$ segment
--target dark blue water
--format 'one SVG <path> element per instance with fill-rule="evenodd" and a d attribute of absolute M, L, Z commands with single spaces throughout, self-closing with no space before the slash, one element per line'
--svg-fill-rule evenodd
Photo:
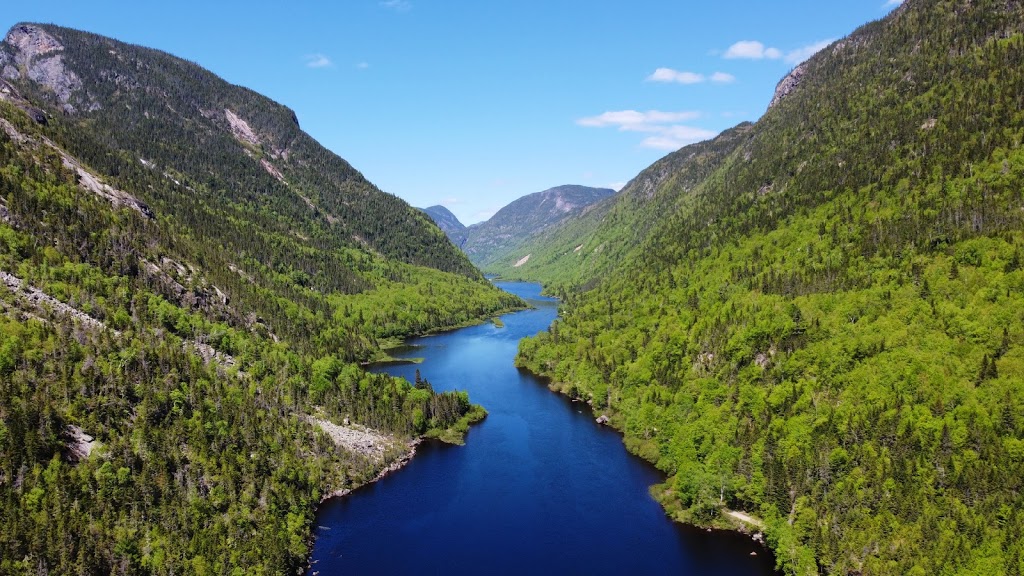
<path fill-rule="evenodd" d="M 471 400 L 489 410 L 487 420 L 471 429 L 464 447 L 422 443 L 413 461 L 402 469 L 347 496 L 327 502 L 319 509 L 312 570 L 324 574 L 642 574 L 755 575 L 772 574 L 772 559 L 744 535 L 687 528 L 670 522 L 647 489 L 665 478 L 647 463 L 627 453 L 616 431 L 597 425 L 588 409 L 553 393 L 535 378 L 513 367 L 518 340 L 545 329 L 557 315 L 556 302 L 539 296 L 539 285 L 501 282 L 501 287 L 528 300 L 538 309 L 503 316 L 504 329 L 487 324 L 411 341 L 401 356 L 426 358 L 421 365 L 392 365 L 381 370 L 411 379 L 417 367 L 437 390 L 469 390 Z"/>

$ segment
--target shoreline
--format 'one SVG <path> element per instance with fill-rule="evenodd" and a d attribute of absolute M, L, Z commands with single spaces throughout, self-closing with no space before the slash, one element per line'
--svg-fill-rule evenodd
<path fill-rule="evenodd" d="M 636 457 L 646 466 L 657 471 L 658 477 L 650 479 L 652 483 L 648 488 L 648 496 L 656 502 L 671 526 L 687 532 L 721 532 L 729 535 L 729 542 L 737 543 L 743 555 L 762 556 L 770 554 L 769 559 L 776 555 L 771 548 L 765 545 L 763 534 L 753 531 L 733 517 L 724 515 L 713 523 L 702 525 L 681 521 L 674 517 L 658 498 L 654 497 L 651 489 L 657 486 L 664 486 L 666 479 L 665 473 L 657 468 L 653 463 L 627 448 L 630 457 Z M 347 496 L 356 490 L 380 479 L 408 463 L 416 455 L 418 445 L 429 438 L 422 437 L 411 442 L 407 453 L 398 458 L 379 472 L 373 479 L 348 489 L 338 490 L 324 496 L 321 500 L 321 504 L 331 498 Z M 549 392 L 558 392 L 557 396 L 562 399 L 566 408 L 579 409 L 579 401 L 553 388 L 551 379 L 537 374 L 523 367 L 514 368 L 536 376 L 541 384 L 549 388 Z M 619 437 L 619 442 L 625 445 L 625 437 L 621 429 L 608 424 L 607 428 L 614 429 Z M 587 410 L 592 421 L 598 416 L 589 405 Z M 316 564 L 309 564 L 306 574 L 311 574 Z M 309 559 L 313 561 L 312 548 Z M 450 330 L 457 332 L 461 327 Z M 725 523 L 735 523 L 727 527 Z M 745 540 L 747 544 L 742 544 L 741 540 Z"/>
<path fill-rule="evenodd" d="M 411 364 L 422 364 L 422 358 L 411 358 L 407 359 L 391 357 L 388 351 L 407 345 L 410 340 L 433 336 L 442 335 L 463 329 L 483 325 L 505 315 L 531 310 L 532 306 L 528 305 L 523 307 L 516 307 L 498 310 L 493 314 L 472 319 L 455 325 L 439 327 L 407 335 L 403 337 L 385 337 L 378 340 L 379 349 L 383 356 L 358 362 L 360 366 L 365 369 L 376 366 Z"/>
<path fill-rule="evenodd" d="M 327 501 L 337 498 L 342 498 L 360 489 L 368 486 L 399 470 L 406 465 L 411 462 L 417 451 L 417 447 L 425 440 L 421 436 L 406 443 L 407 451 L 379 471 L 372 479 L 352 487 L 332 491 L 324 494 L 320 499 L 313 511 L 315 519 L 320 507 Z M 305 567 L 300 574 L 318 574 L 313 570 L 314 564 L 312 557 L 314 545 L 317 538 L 316 533 L 316 523 L 314 519 L 313 525 L 308 537 L 308 549 Z"/>
<path fill-rule="evenodd" d="M 378 481 L 390 474 L 399 470 L 406 465 L 411 462 L 417 451 L 417 447 L 424 441 L 424 438 L 419 437 L 410 441 L 406 444 L 407 451 L 379 471 L 372 479 L 352 487 L 335 490 L 327 493 L 322 496 L 319 502 L 320 505 L 329 500 L 346 496 L 355 491 Z"/>
<path fill-rule="evenodd" d="M 673 516 L 663 502 L 655 496 L 654 489 L 665 485 L 669 476 L 652 462 L 629 448 L 624 431 L 609 420 L 601 422 L 591 403 L 581 398 L 573 398 L 558 389 L 558 383 L 546 375 L 538 374 L 526 367 L 516 366 L 517 369 L 525 372 L 536 378 L 550 392 L 567 402 L 586 406 L 596 425 L 613 430 L 619 437 L 627 452 L 650 466 L 666 479 L 662 483 L 650 485 L 649 490 L 651 496 L 660 506 L 668 519 L 674 524 L 694 530 L 712 532 L 719 531 L 748 536 L 764 550 L 776 557 L 776 551 L 769 545 L 764 522 L 743 512 L 722 508 L 721 519 L 732 524 L 728 525 L 714 521 L 708 524 L 697 524 L 679 520 Z"/>

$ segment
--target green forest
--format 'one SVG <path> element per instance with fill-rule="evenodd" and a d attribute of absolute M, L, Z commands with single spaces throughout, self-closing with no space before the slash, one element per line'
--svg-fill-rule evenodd
<path fill-rule="evenodd" d="M 758 517 L 781 570 L 788 574 L 1024 574 L 1024 67 L 1024 7 L 999 0 L 908 0 L 884 19 L 867 24 L 801 64 L 762 118 L 667 155 L 585 214 L 542 232 L 486 268 L 488 272 L 538 281 L 563 300 L 560 316 L 548 331 L 521 342 L 516 365 L 549 378 L 553 389 L 589 404 L 622 433 L 627 447 L 665 472 L 668 480 L 651 491 L 674 520 L 703 526 L 740 527 L 727 511 Z M 423 214 L 378 188 L 303 132 L 291 110 L 169 54 L 55 26 L 22 25 L 38 55 L 0 44 L 0 366 L 0 574 L 276 574 L 301 572 L 309 553 L 315 507 L 328 494 L 367 483 L 421 437 L 460 442 L 470 423 L 486 416 L 463 391 L 438 393 L 421 377 L 412 383 L 364 370 L 400 338 L 476 323 L 526 304 L 490 284 Z M 341 449 L 315 420 L 374 428 L 395 441 L 380 459 Z"/>
<path fill-rule="evenodd" d="M 96 108 L 69 112 L 52 92 L 23 79 L 0 88 L 0 345 L 0 574 L 282 574 L 302 570 L 309 553 L 315 507 L 329 493 L 361 485 L 405 453 L 404 444 L 425 436 L 459 443 L 471 423 L 486 415 L 464 392 L 436 393 L 426 380 L 413 383 L 364 371 L 362 363 L 386 356 L 381 346 L 397 338 L 464 325 L 525 305 L 487 282 L 424 216 L 400 200 L 377 190 L 344 162 L 301 133 L 287 109 L 168 55 L 56 27 L 32 28 L 62 39 L 66 65 L 76 70 Z M 312 420 L 368 426 L 395 440 L 381 459 L 341 449 Z M 285 141 L 292 153 L 274 152 L 281 180 L 260 163 L 270 153 L 239 141 L 228 128 L 197 111 L 221 108 L 248 115 L 269 149 Z M 102 93 L 113 71 L 123 71 L 117 92 Z M 130 90 L 145 84 L 161 90 Z"/>
<path fill-rule="evenodd" d="M 1024 182 L 1024 13 L 1016 3 L 910 0 L 887 18 L 863 27 L 806 62 L 800 84 L 757 121 L 670 155 L 635 180 L 598 214 L 553 231 L 518 275 L 542 280 L 565 300 L 561 317 L 547 332 L 521 343 L 517 364 L 550 378 L 554 389 L 589 402 L 623 432 L 627 446 L 665 471 L 670 479 L 652 491 L 674 519 L 700 525 L 735 525 L 723 512 L 740 509 L 760 518 L 780 566 L 787 574 L 1023 574 L 1024 568 L 1024 271 L 1022 267 Z"/>

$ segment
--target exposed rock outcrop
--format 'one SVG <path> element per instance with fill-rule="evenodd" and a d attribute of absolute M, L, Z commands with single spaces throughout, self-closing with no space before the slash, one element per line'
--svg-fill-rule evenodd
<path fill-rule="evenodd" d="M 475 224 L 467 228 L 467 240 L 463 246 L 465 252 L 475 264 L 484 265 L 514 252 L 516 247 L 547 229 L 585 213 L 593 206 L 615 194 L 614 190 L 607 188 L 598 188 L 576 185 L 563 185 L 521 197 L 501 209 L 485 222 Z"/>
<path fill-rule="evenodd" d="M 261 141 L 246 121 L 229 109 L 225 109 L 224 112 L 232 132 L 236 139 L 257 148 L 261 146 Z"/>
<path fill-rule="evenodd" d="M 15 63 L 26 66 L 35 57 L 57 51 L 63 51 L 64 47 L 58 40 L 38 27 L 26 24 L 22 24 L 12 28 L 6 39 L 9 44 L 18 48 L 19 53 L 15 55 Z"/>
<path fill-rule="evenodd" d="M 83 325 L 98 330 L 104 330 L 108 328 L 104 323 L 74 307 L 58 300 L 38 289 L 29 285 L 19 278 L 4 271 L 0 271 L 0 283 L 19 296 L 31 306 L 43 311 L 48 309 L 58 314 L 74 318 Z M 113 334 L 119 336 L 120 332 L 112 329 Z"/>
<path fill-rule="evenodd" d="M 76 462 L 80 461 L 89 457 L 98 444 L 94 437 L 86 433 L 78 426 L 72 425 L 68 425 L 65 430 L 65 434 L 69 437 L 69 441 L 66 454 L 69 460 Z"/>
<path fill-rule="evenodd" d="M 768 108 L 769 110 L 774 107 L 799 86 L 807 69 L 806 61 L 796 67 L 779 82 Z"/>
<path fill-rule="evenodd" d="M 260 158 L 260 163 L 264 170 L 268 172 L 272 176 L 280 182 L 285 183 L 284 175 L 272 164 L 264 158 Z"/>
<path fill-rule="evenodd" d="M 44 111 L 30 105 L 18 92 L 13 86 L 3 79 L 0 79 L 0 100 L 8 102 L 21 109 L 34 121 L 39 124 L 45 125 L 49 122 Z M 0 49 L 0 56 L 5 56 L 4 52 Z M 1 61 L 0 63 L 0 69 L 4 68 Z"/>
<path fill-rule="evenodd" d="M 6 120 L 0 119 L 0 127 L 11 139 L 20 144 L 29 144 L 37 147 L 46 146 L 52 149 L 60 156 L 65 167 L 75 172 L 78 177 L 78 183 L 81 188 L 102 197 L 116 207 L 129 207 L 149 219 L 153 219 L 155 215 L 148 205 L 127 192 L 117 189 L 103 182 L 97 177 L 83 167 L 81 163 L 49 139 L 41 136 L 37 138 L 22 134 L 15 126 Z"/>
<path fill-rule="evenodd" d="M 189 340 L 184 342 L 184 350 L 195 353 L 201 357 L 205 363 L 209 364 L 211 362 L 226 368 L 236 366 L 238 361 L 231 355 L 218 351 L 210 345 L 199 341 Z"/>
<path fill-rule="evenodd" d="M 380 461 L 389 453 L 400 447 L 401 443 L 395 438 L 372 429 L 356 425 L 351 425 L 340 426 L 329 421 L 309 416 L 307 420 L 321 429 L 340 447 L 368 458 Z"/>
<path fill-rule="evenodd" d="M 74 158 L 55 147 L 61 155 L 65 167 L 73 170 L 77 173 L 80 186 L 107 200 L 116 207 L 129 207 L 149 219 L 156 217 L 148 205 L 128 193 L 113 187 L 101 181 L 94 175 L 87 170 Z"/>
<path fill-rule="evenodd" d="M 18 71 L 13 65 L 12 57 L 6 52 L 0 49 L 0 78 L 12 79 L 17 77 Z"/>
<path fill-rule="evenodd" d="M 13 104 L 24 109 L 27 103 L 13 86 L 5 80 L 0 79 L 0 100 L 12 103 Z M 5 53 L 0 49 L 0 58 L 4 57 Z M 2 66 L 2 60 L 0 60 L 0 66 Z"/>
<path fill-rule="evenodd" d="M 65 66 L 63 54 L 64 46 L 55 38 L 37 26 L 23 24 L 13 28 L 6 37 L 6 42 L 17 50 L 12 56 L 4 56 L 5 63 L 1 61 L 3 77 L 11 80 L 19 78 L 23 74 L 29 79 L 49 89 L 56 97 L 65 112 L 71 113 L 77 111 L 71 102 L 72 95 L 82 88 L 82 80 Z"/>

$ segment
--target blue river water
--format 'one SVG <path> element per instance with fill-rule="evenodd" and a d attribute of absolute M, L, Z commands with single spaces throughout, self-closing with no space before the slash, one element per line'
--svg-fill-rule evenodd
<path fill-rule="evenodd" d="M 573 574 L 773 575 L 772 556 L 744 535 L 722 531 L 709 532 L 672 523 L 648 493 L 649 486 L 664 481 L 664 475 L 625 450 L 618 432 L 596 424 L 588 408 L 549 391 L 540 380 L 512 366 L 519 339 L 547 328 L 557 314 L 557 302 L 540 296 L 538 284 L 499 282 L 499 286 L 526 299 L 537 308 L 503 316 L 504 327 L 486 324 L 410 341 L 398 356 L 425 358 L 421 365 L 393 365 L 377 369 L 412 380 L 417 367 L 437 390 L 468 390 L 472 402 L 485 406 L 490 416 L 470 430 L 464 447 L 424 442 L 408 466 L 346 496 L 325 502 L 319 510 L 310 574 Z"/>

